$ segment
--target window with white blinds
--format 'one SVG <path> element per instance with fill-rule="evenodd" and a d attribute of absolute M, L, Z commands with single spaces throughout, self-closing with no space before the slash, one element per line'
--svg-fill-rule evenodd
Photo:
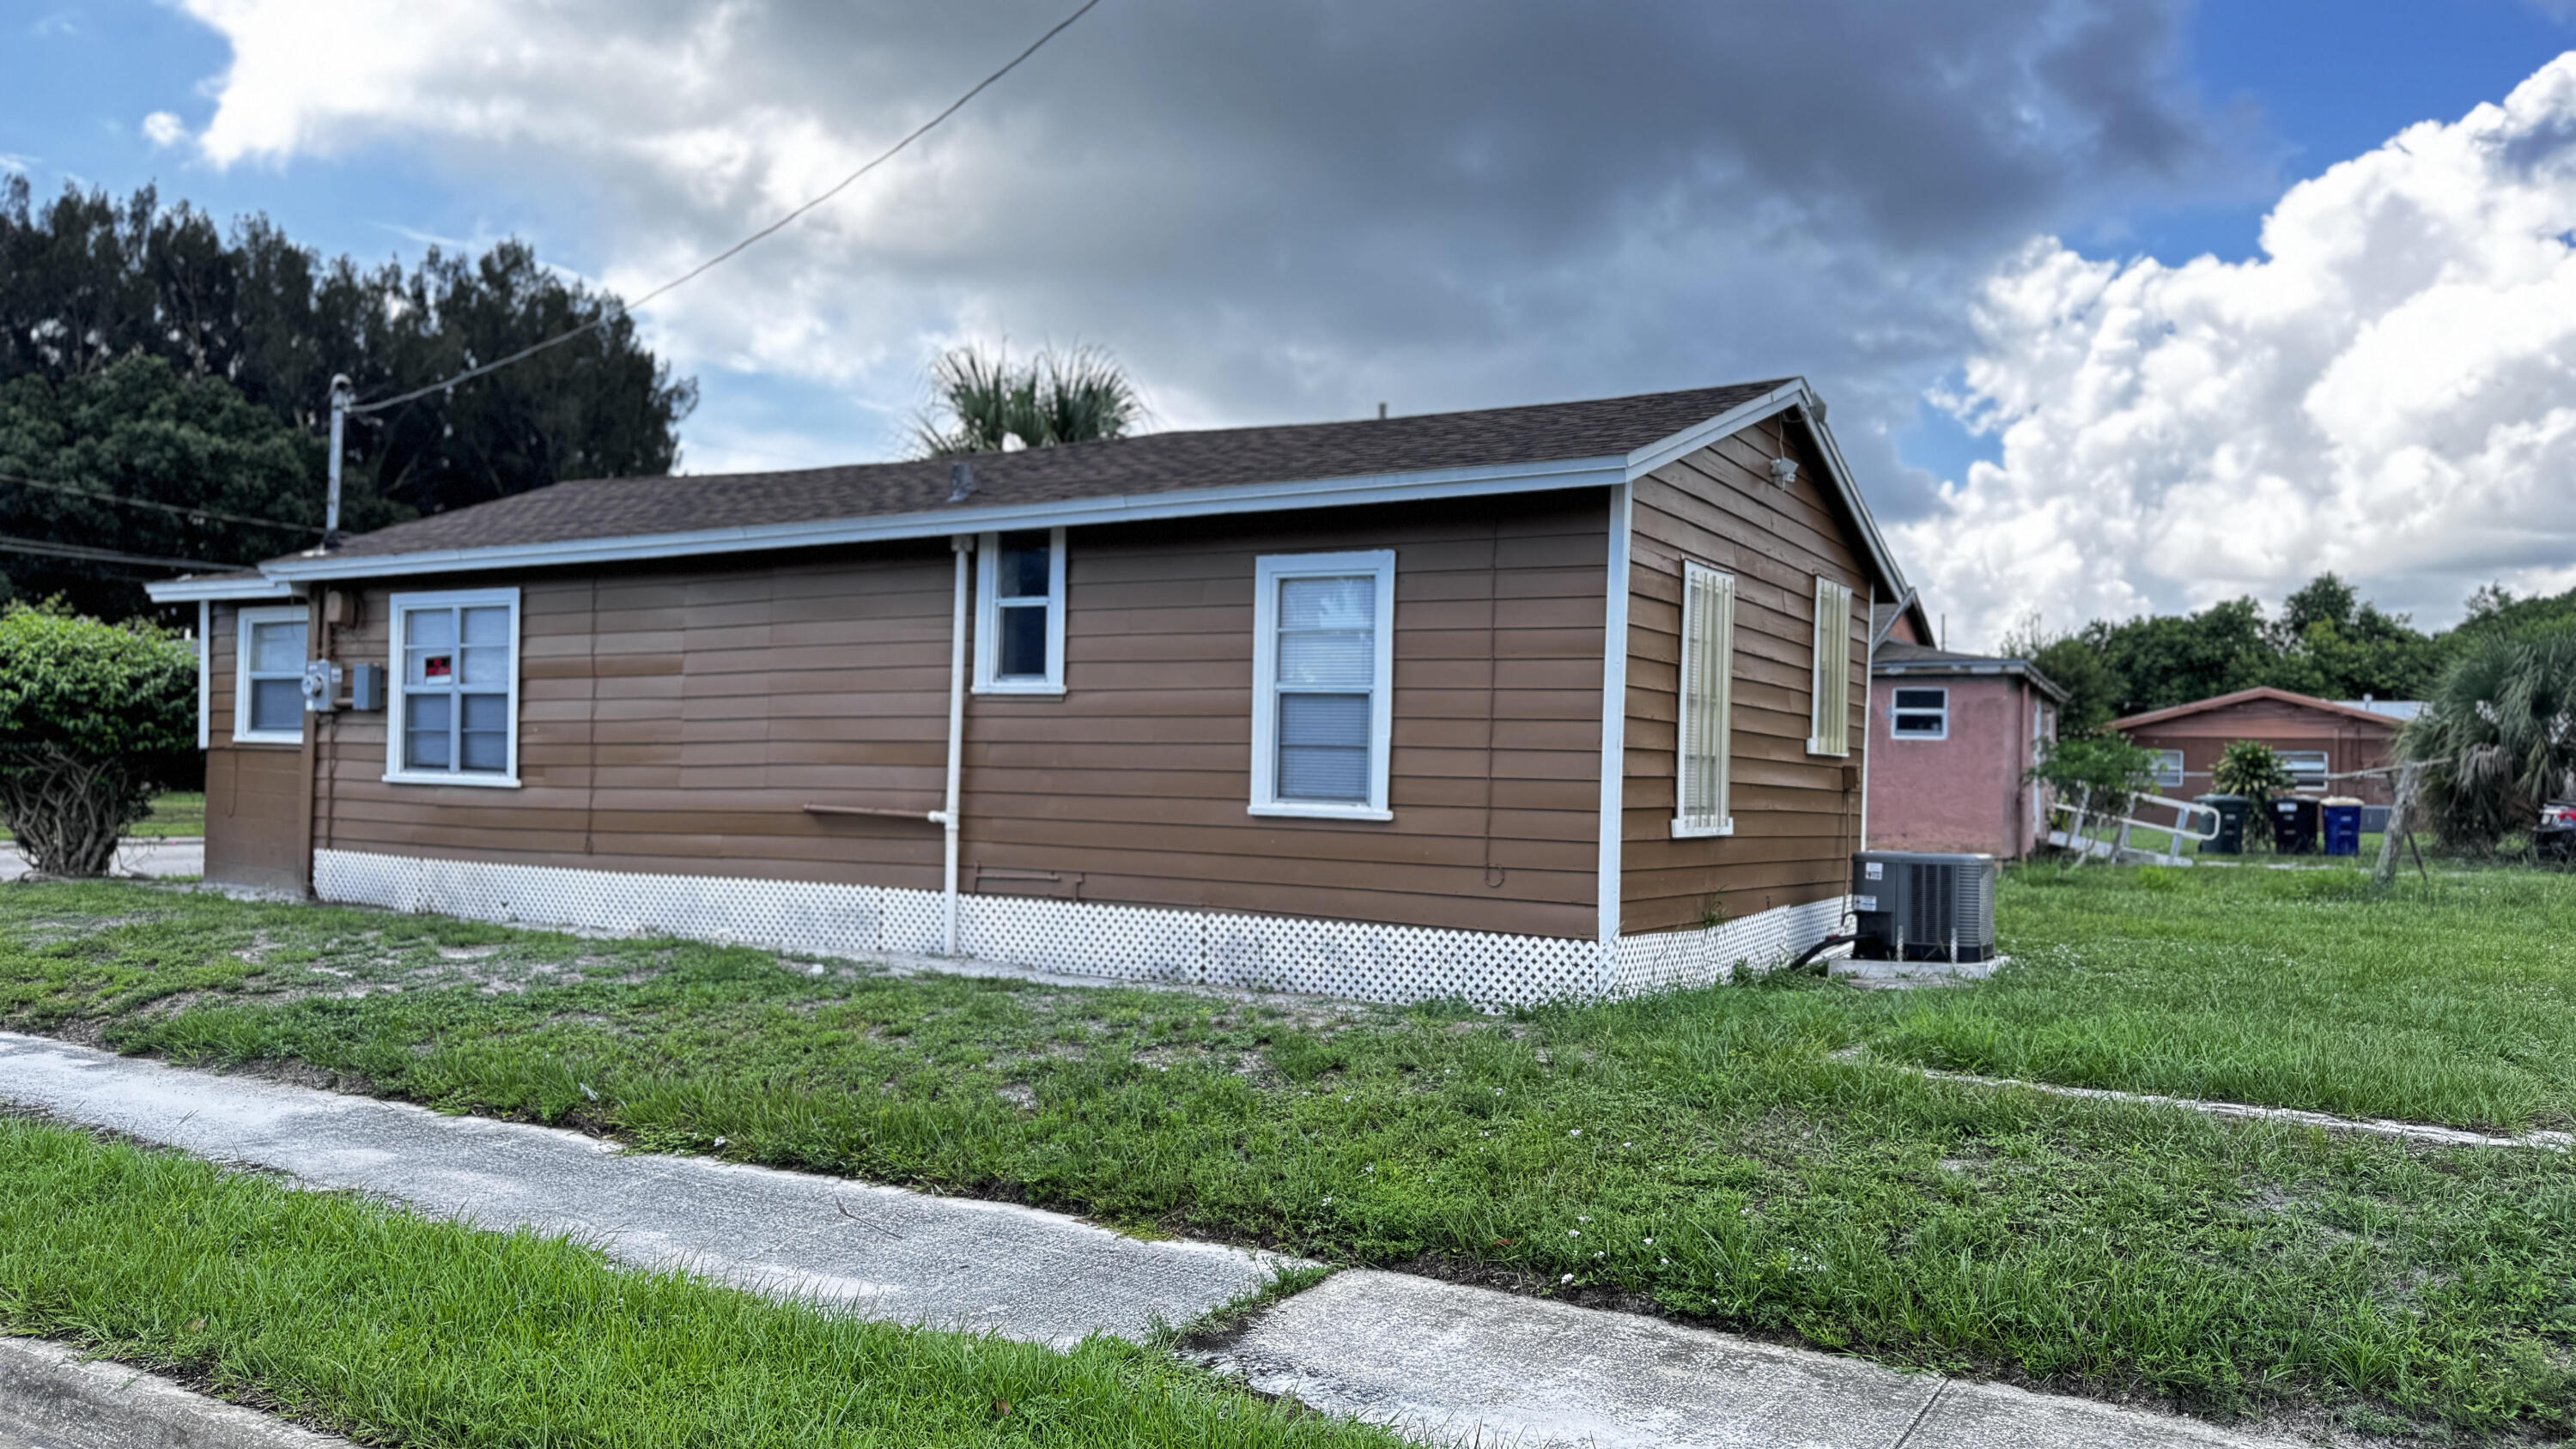
<path fill-rule="evenodd" d="M 1387 819 L 1390 745 L 1394 552 L 1382 551 L 1272 556 L 1257 560 L 1254 660 L 1255 680 L 1251 812 L 1260 815 Z"/>
<path fill-rule="evenodd" d="M 1814 621 L 1814 675 L 1811 696 L 1811 732 L 1807 747 L 1810 755 L 1847 756 L 1850 697 L 1851 636 L 1853 589 L 1820 577 L 1816 582 Z"/>
<path fill-rule="evenodd" d="M 1678 806 L 1671 833 L 1677 837 L 1731 834 L 1728 799 L 1735 594 L 1733 576 L 1702 564 L 1685 561 L 1684 568 L 1679 699 Z"/>
<path fill-rule="evenodd" d="M 240 609 L 237 621 L 235 717 L 232 737 L 236 742 L 301 744 L 304 721 L 302 677 L 307 655 L 307 608 L 301 605 Z"/>

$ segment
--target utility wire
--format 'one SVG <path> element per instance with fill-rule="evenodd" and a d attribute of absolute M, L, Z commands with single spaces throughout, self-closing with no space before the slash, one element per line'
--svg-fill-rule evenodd
<path fill-rule="evenodd" d="M 161 568 L 195 569 L 216 568 L 237 568 L 242 566 L 202 560 L 141 555 L 112 550 L 0 535 L 0 552 L 13 552 L 105 563 L 119 563 Z"/>
<path fill-rule="evenodd" d="M 832 198 L 891 159 L 967 105 L 1092 10 L 1101 0 L 1086 0 L 1080 7 L 1051 28 L 1008 62 L 984 78 L 949 105 L 830 188 L 682 274 L 654 288 L 629 303 L 616 303 L 600 316 L 566 332 L 531 345 L 492 362 L 471 367 L 443 381 L 390 397 L 349 406 L 351 415 L 376 412 L 438 392 L 498 370 L 599 329 L 697 277 L 779 231 Z"/>
<path fill-rule="evenodd" d="M 64 484 L 0 473 L 0 483 L 45 490 L 89 501 L 152 509 L 192 518 L 205 518 L 318 535 L 324 531 L 320 527 L 203 508 L 94 492 Z"/>

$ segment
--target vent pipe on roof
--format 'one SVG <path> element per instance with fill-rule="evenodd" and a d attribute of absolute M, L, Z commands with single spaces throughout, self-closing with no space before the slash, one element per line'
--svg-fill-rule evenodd
<path fill-rule="evenodd" d="M 1388 419 L 1388 404 L 1384 401 L 1380 401 L 1378 405 L 1377 418 L 1382 421 Z"/>
<path fill-rule="evenodd" d="M 976 482 L 971 462 L 964 460 L 953 462 L 951 469 L 951 491 L 946 502 L 953 503 L 963 502 L 976 491 Z"/>

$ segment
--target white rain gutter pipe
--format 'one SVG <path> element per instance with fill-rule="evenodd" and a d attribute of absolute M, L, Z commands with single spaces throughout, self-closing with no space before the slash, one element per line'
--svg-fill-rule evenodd
<path fill-rule="evenodd" d="M 943 951 L 952 957 L 960 953 L 959 912 L 960 800 L 963 721 L 967 680 L 967 640 L 970 560 L 973 548 L 973 535 L 952 535 L 952 548 L 955 558 L 951 674 L 944 808 L 928 817 L 943 827 Z"/>

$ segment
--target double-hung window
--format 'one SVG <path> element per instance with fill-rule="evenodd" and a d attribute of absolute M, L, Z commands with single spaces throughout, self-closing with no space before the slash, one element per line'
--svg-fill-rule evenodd
<path fill-rule="evenodd" d="M 979 542 L 980 555 L 974 689 L 980 693 L 1062 694 L 1064 690 L 1065 572 L 1064 529 L 984 533 Z"/>
<path fill-rule="evenodd" d="M 1899 687 L 1892 691 L 1890 718 L 1892 736 L 1899 739 L 1944 740 L 1947 736 L 1947 688 Z"/>
<path fill-rule="evenodd" d="M 1811 695 L 1811 730 L 1807 748 L 1811 755 L 1848 756 L 1852 607 L 1854 594 L 1851 587 L 1819 577 L 1816 581 L 1814 620 L 1813 676 Z"/>
<path fill-rule="evenodd" d="M 1677 838 L 1732 834 L 1729 792 L 1735 582 L 1733 576 L 1703 564 L 1685 560 L 1683 577 L 1678 716 L 1677 809 L 1670 832 Z"/>
<path fill-rule="evenodd" d="M 2155 763 L 2154 782 L 2160 789 L 2178 789 L 2185 783 L 2185 765 L 2184 752 L 2179 749 L 2160 749 L 2152 751 Z"/>
<path fill-rule="evenodd" d="M 1256 568 L 1251 814 L 1387 820 L 1392 691 L 1393 550 L 1261 557 Z"/>
<path fill-rule="evenodd" d="M 389 700 L 387 781 L 512 786 L 518 785 L 519 603 L 517 589 L 394 595 L 390 602 L 393 689 Z"/>
<path fill-rule="evenodd" d="M 303 605 L 241 609 L 238 614 L 234 741 L 245 743 L 301 744 L 303 731 L 302 676 L 307 654 L 307 609 Z"/>

